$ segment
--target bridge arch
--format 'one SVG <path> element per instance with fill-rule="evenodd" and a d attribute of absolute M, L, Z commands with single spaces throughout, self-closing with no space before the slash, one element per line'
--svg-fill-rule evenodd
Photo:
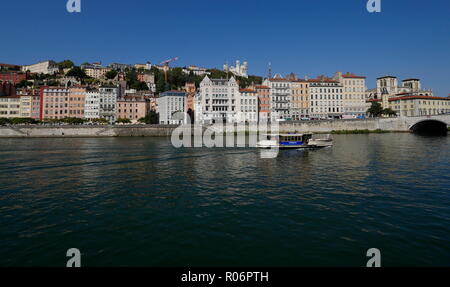
<path fill-rule="evenodd" d="M 431 118 L 427 119 L 421 120 L 413 124 L 409 129 L 413 132 L 418 134 L 435 135 L 447 135 L 448 128 L 448 124 L 445 122 L 441 120 Z"/>

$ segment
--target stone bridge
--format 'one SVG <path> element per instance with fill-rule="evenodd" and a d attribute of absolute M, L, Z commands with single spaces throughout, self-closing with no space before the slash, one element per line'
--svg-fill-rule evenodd
<path fill-rule="evenodd" d="M 336 120 L 314 121 L 292 122 L 284 122 L 280 123 L 280 130 L 286 132 L 325 132 L 349 130 L 379 130 L 403 132 L 411 131 L 416 132 L 447 133 L 447 127 L 450 126 L 450 114 L 446 114 L 444 115 L 439 115 L 415 117 L 403 117 L 381 118 L 354 119 L 348 120 Z"/>

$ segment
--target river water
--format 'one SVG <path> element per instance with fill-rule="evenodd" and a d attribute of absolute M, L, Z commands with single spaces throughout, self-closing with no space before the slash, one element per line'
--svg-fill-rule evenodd
<path fill-rule="evenodd" d="M 450 266 L 450 137 L 424 137 L 412 134 L 335 135 L 335 147 L 322 150 L 280 152 L 277 158 L 262 159 L 259 150 L 247 148 L 210 148 L 175 149 L 167 138 L 19 139 L 0 139 L 0 266 L 65 266 L 67 249 L 75 247 L 82 251 L 82 266 L 366 266 L 366 250 L 377 247 L 381 252 L 383 266 Z"/>

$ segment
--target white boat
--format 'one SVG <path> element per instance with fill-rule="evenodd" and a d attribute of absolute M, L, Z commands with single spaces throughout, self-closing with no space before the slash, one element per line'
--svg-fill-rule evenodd
<path fill-rule="evenodd" d="M 320 138 L 318 138 L 315 134 L 311 140 L 309 140 L 308 145 L 319 148 L 324 147 L 329 147 L 333 146 L 333 139 L 332 139 L 330 134 L 328 134 L 324 136 L 326 137 Z"/>
<path fill-rule="evenodd" d="M 266 135 L 267 139 L 258 142 L 256 146 L 257 148 L 268 149 L 291 149 L 314 148 L 321 148 L 331 146 L 334 144 L 330 136 L 326 138 L 319 138 L 313 139 L 313 134 L 311 133 L 297 134 L 299 133 L 287 133 L 285 134 L 270 134 Z"/>

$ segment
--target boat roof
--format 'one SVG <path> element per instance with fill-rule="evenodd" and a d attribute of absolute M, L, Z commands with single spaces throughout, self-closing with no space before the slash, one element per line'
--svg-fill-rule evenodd
<path fill-rule="evenodd" d="M 301 133 L 303 134 L 297 133 L 281 133 L 279 134 L 266 134 L 264 135 L 271 136 L 281 136 L 285 137 L 292 136 L 297 136 L 312 135 L 312 133 Z"/>

